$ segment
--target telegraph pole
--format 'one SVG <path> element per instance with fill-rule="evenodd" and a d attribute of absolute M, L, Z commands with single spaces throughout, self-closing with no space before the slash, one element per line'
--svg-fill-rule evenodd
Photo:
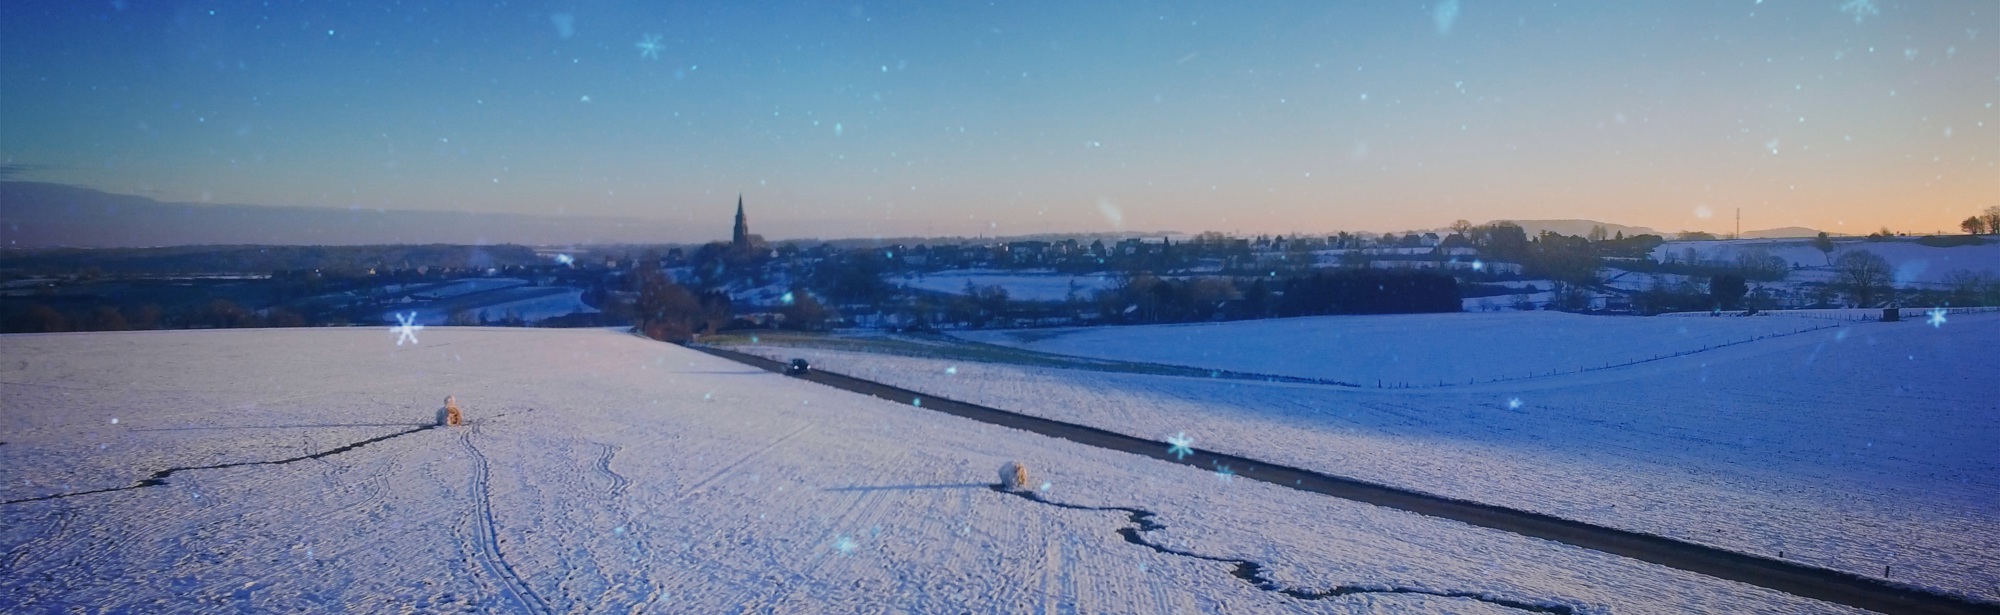
<path fill-rule="evenodd" d="M 1736 208 L 1735 232 L 1731 239 L 1740 239 L 1741 227 L 1741 208 Z"/>

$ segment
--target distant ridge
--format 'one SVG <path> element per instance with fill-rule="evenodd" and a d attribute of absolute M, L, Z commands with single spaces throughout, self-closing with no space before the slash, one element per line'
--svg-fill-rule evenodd
<path fill-rule="evenodd" d="M 1770 229 L 1749 231 L 1744 232 L 1741 237 L 1747 239 L 1792 238 L 1808 238 L 1815 237 L 1820 231 L 1809 228 L 1793 226 Z"/>
<path fill-rule="evenodd" d="M 690 234 L 686 224 L 628 218 L 535 216 L 516 214 L 319 207 L 170 203 L 139 196 L 114 194 L 70 185 L 40 182 L 0 181 L 0 248 L 82 247 L 87 248 L 156 247 L 195 245 L 259 245 L 500 244 L 555 245 L 586 243 L 661 243 Z M 726 229 L 727 216 L 719 216 L 718 229 Z"/>

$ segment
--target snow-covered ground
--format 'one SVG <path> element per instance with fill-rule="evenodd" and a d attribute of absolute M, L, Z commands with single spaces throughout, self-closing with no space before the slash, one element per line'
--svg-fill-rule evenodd
<path fill-rule="evenodd" d="M 1073 288 L 1080 299 L 1089 300 L 1099 291 L 1115 288 L 1117 283 L 1115 276 L 1109 274 L 1063 275 L 1050 272 L 983 270 L 973 269 L 921 274 L 897 275 L 886 278 L 889 283 L 919 290 L 952 294 L 964 294 L 968 282 L 977 286 L 999 286 L 1006 289 L 1010 300 L 1039 301 L 1065 301 Z"/>
<path fill-rule="evenodd" d="M 1704 293 L 1707 289 L 1706 280 L 1682 274 L 1630 271 L 1611 268 L 1600 269 L 1600 275 L 1605 286 L 1632 292 L 1645 291 L 1661 288 L 1673 289 L 1686 285 Z"/>
<path fill-rule="evenodd" d="M 828 612 L 1516 612 L 1493 599 L 1603 613 L 1854 613 L 1848 609 L 1561 545 L 1249 482 L 857 396 L 608 330 L 437 328 L 421 331 L 421 344 L 399 346 L 389 328 L 184 331 L 0 336 L 0 612 Z M 1314 590 L 1346 585 L 1480 595 L 1484 600 L 1373 591 L 1307 602 L 1260 589 L 1231 575 L 1233 564 L 1187 557 L 1128 541 L 1117 532 L 1133 526 L 1126 513 L 1062 508 L 988 489 L 1007 460 L 1024 461 L 1043 498 L 1072 505 L 1145 508 L 1166 528 L 1133 534 L 1173 551 L 1255 561 L 1282 587 Z M 1278 438 L 1297 430 L 1254 408 L 1225 411 L 1244 427 Z M 457 395 L 471 426 L 422 430 L 445 395 Z M 249 463 L 172 472 L 160 485 L 48 499 L 26 499 L 131 486 L 163 469 Z M 1121 408 L 1151 405 L 1156 399 L 1113 380 Z M 1198 447 L 1231 445 L 1218 434 L 1189 427 Z M 1132 412 L 1131 431 L 1159 431 L 1146 412 Z"/>
<path fill-rule="evenodd" d="M 972 331 L 957 334 L 967 339 L 1059 354 L 1332 380 L 1367 386 L 1431 386 L 1513 379 L 1598 369 L 1830 325 L 1805 319 L 1741 318 L 1699 320 L 1592 316 L 1555 312 L 1306 317 L 1212 323 L 1056 329 Z M 1513 295 L 1489 298 L 1497 305 L 1510 305 Z"/>
<path fill-rule="evenodd" d="M 810 356 L 818 366 L 932 394 L 1147 437 L 1187 434 L 1194 446 L 1449 496 L 1524 509 L 1977 596 L 2000 599 L 2000 422 L 2000 400 L 1990 389 L 2000 378 L 2000 314 L 1962 314 L 1937 327 L 1918 322 L 1860 323 L 1730 346 L 1626 367 L 1506 383 L 1391 390 L 1108 373 L 801 349 L 748 347 L 771 356 Z M 1381 355 L 1393 346 L 1448 373 L 1537 370 L 1543 356 L 1640 356 L 1761 331 L 1791 318 L 1595 318 L 1543 313 L 1509 313 L 1492 322 L 1466 313 L 1404 317 L 1346 317 L 1354 326 L 1316 325 L 1347 333 L 1341 350 Z M 1202 356 L 1176 327 L 1110 329 L 1075 334 L 1121 348 L 1097 356 L 1186 357 L 1244 371 L 1321 372 L 1283 369 L 1289 364 L 1365 370 L 1373 359 L 1342 357 L 1303 319 L 1202 328 L 1203 342 L 1232 352 Z"/>
<path fill-rule="evenodd" d="M 1461 299 L 1461 309 L 1468 312 L 1516 311 L 1518 301 L 1525 300 L 1531 305 L 1537 307 L 1547 304 L 1555 299 L 1554 283 L 1546 280 L 1512 280 L 1490 283 L 1490 285 L 1507 287 L 1514 290 L 1515 294 L 1492 295 L 1480 297 L 1465 297 Z"/>
<path fill-rule="evenodd" d="M 502 302 L 478 308 L 478 312 L 483 312 L 495 320 L 511 315 L 517 315 L 525 321 L 533 322 L 574 313 L 596 313 L 600 311 L 584 303 L 582 299 L 583 289 L 571 288 L 562 288 L 562 292 Z"/>
<path fill-rule="evenodd" d="M 429 300 L 444 299 L 477 292 L 481 292 L 525 285 L 527 280 L 508 278 L 467 278 L 454 280 L 413 293 L 411 297 L 421 300 Z"/>
<path fill-rule="evenodd" d="M 1985 238 L 1983 245 L 1939 248 L 1921 245 L 1910 238 L 1898 238 L 1888 241 L 1871 241 L 1855 238 L 1835 239 L 1831 259 L 1837 259 L 1847 251 L 1864 250 L 1883 257 L 1892 267 L 1894 283 L 1899 287 L 1940 284 L 1953 271 L 2000 273 L 2000 242 Z M 1782 259 L 1788 264 L 1807 268 L 1787 276 L 1790 282 L 1823 281 L 1831 277 L 1828 254 L 1812 247 L 1812 240 L 1796 239 L 1767 239 L 1727 241 L 1666 242 L 1652 252 L 1653 259 L 1682 258 L 1690 248 L 1704 261 L 1733 261 L 1744 251 L 1759 250 Z"/>
<path fill-rule="evenodd" d="M 530 323 L 573 313 L 596 313 L 600 311 L 584 303 L 582 299 L 583 289 L 563 287 L 504 286 L 474 297 L 467 293 L 459 293 L 450 298 L 427 302 L 413 302 L 384 313 L 380 317 L 383 322 L 394 323 L 412 313 L 416 314 L 414 322 L 428 326 L 445 324 L 453 313 L 464 311 L 476 320 L 499 321 L 513 316 Z"/>

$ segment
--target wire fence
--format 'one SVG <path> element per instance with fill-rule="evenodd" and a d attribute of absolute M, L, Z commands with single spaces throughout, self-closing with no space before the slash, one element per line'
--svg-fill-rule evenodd
<path fill-rule="evenodd" d="M 1987 306 L 1973 307 L 1955 307 L 1936 306 L 1930 307 L 1874 308 L 1834 308 L 1812 309 L 1770 310 L 1750 314 L 1740 311 L 1726 311 L 1718 313 L 1713 311 L 1670 312 L 1657 315 L 1663 317 L 1742 317 L 1746 316 L 1757 317 L 1769 316 L 1824 319 L 1848 322 L 1881 322 L 1888 310 L 1896 310 L 1900 320 L 1920 320 L 1934 313 L 1941 313 L 1946 316 L 2000 312 L 2000 307 Z"/>

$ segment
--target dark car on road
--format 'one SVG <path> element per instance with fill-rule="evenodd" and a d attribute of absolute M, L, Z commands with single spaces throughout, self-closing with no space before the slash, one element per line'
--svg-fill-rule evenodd
<path fill-rule="evenodd" d="M 785 374 L 798 376 L 805 375 L 810 372 L 811 367 L 809 362 L 805 359 L 801 358 L 794 358 L 787 366 L 785 370 Z"/>

